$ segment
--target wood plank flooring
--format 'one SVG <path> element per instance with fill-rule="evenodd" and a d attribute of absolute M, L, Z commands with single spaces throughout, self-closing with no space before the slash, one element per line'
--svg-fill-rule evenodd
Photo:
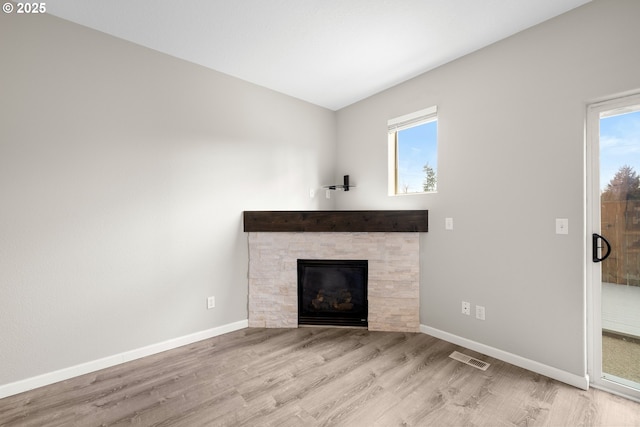
<path fill-rule="evenodd" d="M 384 426 L 640 426 L 640 404 L 597 390 L 584 391 L 423 334 L 376 332 L 359 329 L 320 328 L 274 329 L 248 328 L 0 400 L 0 426 Z M 492 364 L 484 372 L 448 358 L 454 349 Z"/>

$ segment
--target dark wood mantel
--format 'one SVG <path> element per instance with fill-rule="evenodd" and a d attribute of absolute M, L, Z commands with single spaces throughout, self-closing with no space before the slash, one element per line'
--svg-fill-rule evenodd
<path fill-rule="evenodd" d="M 428 210 L 365 210 L 363 211 L 244 211 L 244 232 L 250 232 L 428 232 Z"/>

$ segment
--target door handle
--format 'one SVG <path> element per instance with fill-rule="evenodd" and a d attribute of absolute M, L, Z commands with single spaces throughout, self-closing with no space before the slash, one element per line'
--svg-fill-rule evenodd
<path fill-rule="evenodd" d="M 611 246 L 607 239 L 597 233 L 593 233 L 592 238 L 592 258 L 593 262 L 598 263 L 596 262 L 601 262 L 608 258 L 611 252 Z M 606 245 L 607 250 L 604 256 L 600 257 L 598 255 L 598 249 L 602 247 L 598 247 L 599 240 L 602 240 Z"/>

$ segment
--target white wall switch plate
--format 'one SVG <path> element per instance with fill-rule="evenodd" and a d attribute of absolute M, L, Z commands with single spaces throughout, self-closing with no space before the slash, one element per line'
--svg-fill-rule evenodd
<path fill-rule="evenodd" d="M 568 234 L 568 219 L 566 218 L 556 218 L 556 234 Z"/>
<path fill-rule="evenodd" d="M 315 190 L 312 188 L 310 188 L 309 191 L 309 196 L 310 198 L 314 198 L 315 196 Z"/>
<path fill-rule="evenodd" d="M 476 318 L 480 320 L 485 320 L 485 307 L 483 306 L 476 305 Z"/>
<path fill-rule="evenodd" d="M 450 218 L 445 218 L 445 229 L 448 230 L 453 230 L 453 218 L 448 217 Z"/>
<path fill-rule="evenodd" d="M 331 190 L 328 190 L 328 188 L 325 192 L 326 199 L 330 199 L 331 197 Z"/>
<path fill-rule="evenodd" d="M 213 296 L 211 296 L 207 298 L 207 308 L 210 309 L 215 308 L 215 297 Z"/>

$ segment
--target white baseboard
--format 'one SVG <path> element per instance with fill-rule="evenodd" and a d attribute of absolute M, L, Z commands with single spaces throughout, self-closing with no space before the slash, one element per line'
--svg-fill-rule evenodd
<path fill-rule="evenodd" d="M 588 375 L 582 376 L 576 375 L 520 356 L 498 349 L 458 336 L 424 325 L 420 325 L 421 332 L 454 344 L 462 346 L 469 349 L 503 361 L 562 382 L 587 391 L 589 385 L 589 379 Z"/>
<path fill-rule="evenodd" d="M 0 399 L 6 397 L 75 377 L 137 359 L 189 344 L 248 327 L 248 319 L 221 326 L 165 341 L 129 351 L 51 372 L 0 386 Z"/>
<path fill-rule="evenodd" d="M 169 340 L 85 363 L 0 386 L 0 399 L 6 397 L 89 373 L 182 346 L 248 327 L 248 319 Z M 546 365 L 461 337 L 424 325 L 420 325 L 421 332 L 523 368 L 585 390 L 589 388 L 589 380 L 587 374 L 583 377 Z"/>

